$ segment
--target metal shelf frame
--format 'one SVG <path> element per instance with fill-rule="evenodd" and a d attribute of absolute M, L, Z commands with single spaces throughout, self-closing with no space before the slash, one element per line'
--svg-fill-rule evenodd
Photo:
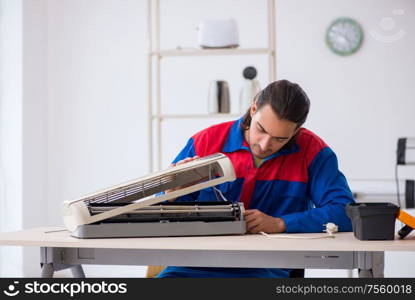
<path fill-rule="evenodd" d="M 157 170 L 161 170 L 162 158 L 162 120 L 169 119 L 216 118 L 226 118 L 240 116 L 235 114 L 176 114 L 163 115 L 161 111 L 161 62 L 162 58 L 175 57 L 208 56 L 247 55 L 268 55 L 268 74 L 269 82 L 276 80 L 276 50 L 275 9 L 275 0 L 267 0 L 267 16 L 268 44 L 268 48 L 245 48 L 223 49 L 200 49 L 196 48 L 174 49 L 160 49 L 160 0 L 148 0 L 148 49 L 147 62 L 148 98 L 147 122 L 148 132 L 148 166 L 149 172 L 153 172 Z M 153 159 L 156 158 L 156 164 Z M 156 146 L 154 148 L 154 141 Z"/>

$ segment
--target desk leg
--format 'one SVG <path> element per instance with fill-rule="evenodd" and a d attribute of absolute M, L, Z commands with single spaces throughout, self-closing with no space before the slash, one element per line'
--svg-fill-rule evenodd
<path fill-rule="evenodd" d="M 366 253 L 361 253 L 360 255 L 364 256 L 364 268 L 359 268 L 358 274 L 360 278 L 383 278 L 384 276 L 384 252 L 368 252 Z"/>
<path fill-rule="evenodd" d="M 54 273 L 53 263 L 43 263 L 41 269 L 41 277 L 44 278 L 52 278 Z"/>
<path fill-rule="evenodd" d="M 366 270 L 360 269 L 359 268 L 358 273 L 359 278 L 373 278 L 373 275 L 372 270 Z"/>
<path fill-rule="evenodd" d="M 76 265 L 72 267 L 71 268 L 71 269 L 73 277 L 78 278 L 85 278 L 85 274 L 83 270 L 82 265 Z"/>
<path fill-rule="evenodd" d="M 70 268 L 72 269 L 72 273 L 74 277 L 78 277 L 80 278 L 85 277 L 82 267 L 79 263 L 70 264 L 64 263 L 65 253 L 65 248 L 49 247 L 41 247 L 40 252 L 41 277 L 48 278 L 52 278 L 55 271 L 64 270 Z"/>

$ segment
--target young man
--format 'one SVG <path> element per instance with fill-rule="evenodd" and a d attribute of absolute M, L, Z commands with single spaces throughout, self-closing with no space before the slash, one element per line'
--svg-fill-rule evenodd
<path fill-rule="evenodd" d="M 217 152 L 222 152 L 232 161 L 237 179 L 232 182 L 221 184 L 218 188 L 229 201 L 243 201 L 246 211 L 244 216 L 247 224 L 247 232 L 258 233 L 262 231 L 267 233 L 322 232 L 326 223 L 332 222 L 338 225 L 340 231 L 351 231 L 351 223 L 345 213 L 345 205 L 354 201 L 344 175 L 339 171 L 336 155 L 317 135 L 302 127 L 308 115 L 310 104 L 308 97 L 299 85 L 284 80 L 271 83 L 259 93 L 248 112 L 239 120 L 218 124 L 201 131 L 190 138 L 187 144 L 172 163 L 179 164 Z M 158 277 L 288 277 L 291 270 L 255 268 L 215 268 L 167 267 Z M 177 199 L 174 201 L 211 201 L 216 199 L 213 189 L 209 188 Z"/>

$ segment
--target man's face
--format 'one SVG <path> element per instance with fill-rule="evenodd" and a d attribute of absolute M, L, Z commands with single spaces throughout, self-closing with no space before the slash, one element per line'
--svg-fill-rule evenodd
<path fill-rule="evenodd" d="M 271 105 L 267 104 L 263 106 L 260 110 L 258 110 L 255 103 L 251 107 L 250 112 L 252 120 L 251 121 L 250 127 L 245 133 L 245 137 L 249 145 L 254 156 L 260 158 L 264 158 L 278 151 L 295 135 L 298 130 L 296 123 L 278 118 L 272 109 Z"/>

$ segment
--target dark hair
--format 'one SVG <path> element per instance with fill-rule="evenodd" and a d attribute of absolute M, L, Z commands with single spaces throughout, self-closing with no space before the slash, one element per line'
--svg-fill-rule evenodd
<path fill-rule="evenodd" d="M 310 100 L 306 94 L 298 84 L 285 80 L 279 80 L 271 83 L 254 97 L 254 101 L 256 101 L 257 109 L 261 109 L 265 104 L 270 104 L 272 109 L 279 118 L 285 120 L 293 122 L 297 124 L 297 128 L 301 127 L 305 122 L 310 108 Z M 243 130 L 249 129 L 251 122 L 250 108 L 243 117 L 243 120 L 241 126 Z M 295 140 L 295 136 L 294 138 L 291 140 Z"/>

